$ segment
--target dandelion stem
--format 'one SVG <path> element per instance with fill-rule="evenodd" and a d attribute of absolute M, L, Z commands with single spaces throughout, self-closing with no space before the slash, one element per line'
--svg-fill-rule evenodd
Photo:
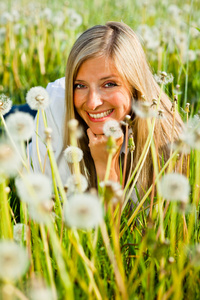
<path fill-rule="evenodd" d="M 40 226 L 40 230 L 44 247 L 44 250 L 46 259 L 47 267 L 49 275 L 52 290 L 53 298 L 53 299 L 57 300 L 56 288 L 53 276 L 53 272 L 50 258 L 49 253 L 49 248 L 47 240 L 46 233 L 44 227 L 45 226 L 41 224 Z"/>
<path fill-rule="evenodd" d="M 108 157 L 106 169 L 104 180 L 105 181 L 107 181 L 109 178 L 111 167 L 113 155 L 114 154 L 110 151 L 108 155 Z"/>
<path fill-rule="evenodd" d="M 126 174 L 127 161 L 128 145 L 128 123 L 126 123 L 125 138 L 125 152 L 124 161 L 123 174 L 123 178 L 122 187 L 124 187 Z"/>
<path fill-rule="evenodd" d="M 36 124 L 36 148 L 38 159 L 38 160 L 40 167 L 40 168 L 43 173 L 43 168 L 41 160 L 40 152 L 39 147 L 39 139 L 38 135 L 39 121 L 40 110 L 39 109 L 37 113 Z"/>
<path fill-rule="evenodd" d="M 13 235 L 12 231 L 12 227 L 10 215 L 9 210 L 10 212 L 10 207 L 9 205 L 8 198 L 7 194 L 5 190 L 6 186 L 6 180 L 3 180 L 0 184 L 0 215 L 1 233 L 0 231 L 1 238 L 8 239 L 12 239 Z"/>
<path fill-rule="evenodd" d="M 53 179 L 54 175 L 57 181 L 60 194 L 63 201 L 66 201 L 66 195 L 63 186 L 58 169 L 56 161 L 54 155 L 50 139 L 48 137 L 47 142 L 47 147 L 50 163 L 52 170 L 52 177 Z M 47 123 L 44 111 L 43 109 L 42 112 L 43 120 L 45 128 L 47 128 Z M 60 214 L 62 210 L 61 208 L 61 205 L 60 200 L 58 204 L 60 208 Z"/>
<path fill-rule="evenodd" d="M 126 288 L 124 284 L 123 278 L 120 272 L 119 271 L 118 266 L 116 261 L 115 256 L 111 247 L 109 237 L 107 231 L 106 226 L 104 222 L 103 221 L 100 225 L 100 227 L 101 231 L 105 246 L 106 246 L 108 256 L 113 266 L 114 272 L 116 279 L 117 284 L 119 289 L 123 296 L 123 299 L 128 299 Z"/>
<path fill-rule="evenodd" d="M 28 169 L 27 165 L 20 153 L 16 145 L 16 144 L 13 139 L 8 129 L 4 118 L 3 115 L 0 114 L 2 122 L 6 131 L 7 135 L 9 138 L 11 142 L 11 143 L 19 157 L 23 165 L 26 169 L 27 171 Z"/>

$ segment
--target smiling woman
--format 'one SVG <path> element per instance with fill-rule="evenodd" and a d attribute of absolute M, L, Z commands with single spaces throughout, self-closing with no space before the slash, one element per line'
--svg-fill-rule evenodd
<path fill-rule="evenodd" d="M 170 142 L 173 128 L 173 138 L 177 138 L 182 126 L 181 117 L 176 113 L 174 125 L 171 109 L 171 102 L 165 93 L 161 91 L 153 76 L 147 63 L 143 49 L 137 37 L 131 28 L 124 23 L 114 22 L 109 22 L 104 25 L 97 25 L 85 31 L 76 41 L 69 55 L 66 70 L 66 77 L 48 85 L 47 90 L 50 95 L 50 106 L 46 111 L 48 125 L 53 128 L 52 142 L 60 173 L 64 184 L 70 173 L 69 167 L 63 159 L 63 151 L 70 143 L 68 123 L 70 119 L 77 119 L 83 128 L 83 135 L 79 142 L 79 146 L 83 150 L 84 156 L 81 162 L 81 172 L 87 176 L 90 186 L 96 186 L 98 177 L 101 181 L 105 176 L 108 154 L 106 150 L 107 137 L 103 133 L 103 126 L 108 121 L 114 120 L 119 122 L 124 120 L 127 114 L 131 115 L 131 127 L 134 137 L 136 146 L 133 159 L 133 169 L 139 159 L 148 136 L 148 129 L 146 120 L 140 118 L 135 115 L 132 108 L 134 102 L 140 103 L 145 100 L 151 106 L 153 99 L 160 99 L 160 107 L 166 118 L 155 120 L 154 141 L 158 150 L 158 157 L 165 160 L 169 158 L 170 151 L 168 146 Z M 140 190 L 145 189 L 152 183 L 153 167 L 151 156 L 149 151 L 144 164 L 137 183 Z M 113 156 L 111 165 L 110 180 L 119 181 L 120 175 L 119 160 L 123 147 L 124 135 L 117 139 L 118 150 Z M 32 151 L 33 166 L 37 169 L 38 165 L 36 157 L 36 151 L 33 136 Z M 45 157 L 46 148 L 40 144 L 41 151 Z M 40 133 L 42 137 L 42 121 L 40 127 Z M 48 163 L 45 171 L 48 171 Z"/>
<path fill-rule="evenodd" d="M 101 57 L 94 58 L 89 59 L 82 64 L 78 72 L 74 85 L 74 105 L 78 114 L 85 122 L 94 134 L 103 134 L 103 126 L 106 121 L 113 119 L 120 121 L 124 120 L 125 116 L 131 112 L 131 94 L 127 87 L 127 83 L 120 77 L 112 60 L 103 56 Z"/>

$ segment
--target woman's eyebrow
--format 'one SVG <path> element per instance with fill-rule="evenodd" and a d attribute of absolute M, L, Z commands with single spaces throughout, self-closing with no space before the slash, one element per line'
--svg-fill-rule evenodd
<path fill-rule="evenodd" d="M 116 78 L 118 77 L 114 74 L 112 74 L 110 75 L 102 78 L 99 80 L 106 80 L 112 78 Z"/>

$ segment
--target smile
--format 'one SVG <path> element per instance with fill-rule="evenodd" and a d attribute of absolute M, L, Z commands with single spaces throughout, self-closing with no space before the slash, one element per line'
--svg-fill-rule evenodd
<path fill-rule="evenodd" d="M 89 116 L 94 119 L 100 119 L 107 116 L 112 113 L 113 109 L 110 109 L 110 110 L 100 113 L 94 114 L 88 113 Z"/>

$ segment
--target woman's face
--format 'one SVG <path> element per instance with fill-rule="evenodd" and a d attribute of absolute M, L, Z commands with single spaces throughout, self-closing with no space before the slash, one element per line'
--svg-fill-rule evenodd
<path fill-rule="evenodd" d="M 128 84 L 123 81 L 115 67 L 111 59 L 103 57 L 87 59 L 81 66 L 78 72 L 74 85 L 74 104 L 78 113 L 91 129 L 94 134 L 103 134 L 103 124 L 109 120 L 115 120 L 120 121 L 124 119 L 126 115 L 130 113 L 131 107 L 131 96 L 128 88 Z"/>

